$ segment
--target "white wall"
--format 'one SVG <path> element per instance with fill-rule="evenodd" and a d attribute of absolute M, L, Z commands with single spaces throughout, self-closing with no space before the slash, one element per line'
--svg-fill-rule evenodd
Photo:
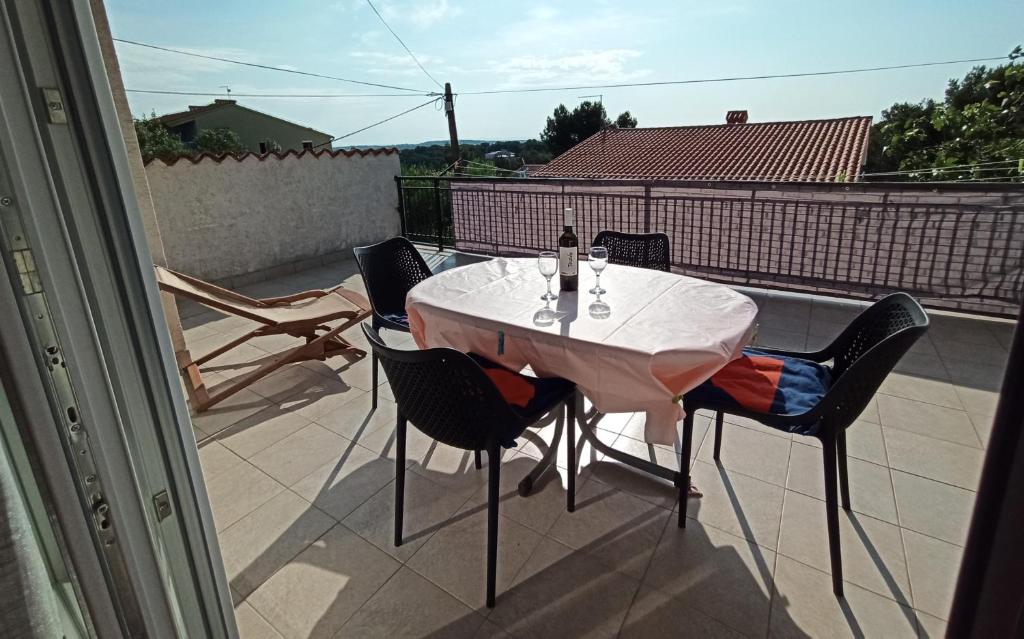
<path fill-rule="evenodd" d="M 158 159 L 145 166 L 169 268 L 205 279 L 221 280 L 265 273 L 268 277 L 333 257 L 351 257 L 351 247 L 380 241 L 400 233 L 395 177 L 399 172 L 399 155 L 390 150 L 360 153 L 326 152 L 262 156 L 248 155 L 241 159 L 204 157 L 195 163 L 186 157 L 169 165 Z"/>

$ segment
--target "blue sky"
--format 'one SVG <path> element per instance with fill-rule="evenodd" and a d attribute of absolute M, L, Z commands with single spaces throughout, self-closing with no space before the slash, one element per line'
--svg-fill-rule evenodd
<path fill-rule="evenodd" d="M 1024 2 L 1005 0 L 862 1 L 853 3 L 768 0 L 561 1 L 375 0 L 379 10 L 435 78 L 459 91 L 668 80 L 798 72 L 1004 55 L 1024 40 Z M 364 0 L 247 2 L 237 1 L 139 2 L 108 0 L 107 9 L 115 37 L 269 65 L 431 91 L 436 89 L 379 22 Z M 720 123 L 728 109 L 749 109 L 751 122 L 878 114 L 894 102 L 941 96 L 948 78 L 962 76 L 972 65 L 950 66 L 841 76 L 658 87 L 459 97 L 456 107 L 460 138 L 519 139 L 537 136 L 557 104 L 576 105 L 581 94 L 600 93 L 611 117 L 628 108 L 643 127 Z M 127 88 L 220 92 L 226 84 L 236 93 L 376 93 L 389 91 L 191 58 L 119 44 L 119 57 Z M 237 98 L 240 103 L 338 136 L 427 101 L 425 97 L 405 96 L 397 98 L 319 99 Z M 392 144 L 447 138 L 444 113 L 430 106 L 345 140 L 352 144 Z M 134 114 L 169 112 L 213 98 L 128 94 Z"/>

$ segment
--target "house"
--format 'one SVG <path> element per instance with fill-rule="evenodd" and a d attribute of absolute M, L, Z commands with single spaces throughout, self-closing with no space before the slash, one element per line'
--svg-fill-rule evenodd
<path fill-rule="evenodd" d="M 611 178 L 620 179 L 762 181 L 857 181 L 867 156 L 868 139 L 872 120 L 869 116 L 781 122 L 747 123 L 747 111 L 730 111 L 725 124 L 675 127 L 608 129 L 598 132 L 567 151 L 539 170 L 529 172 L 532 177 Z"/>
<path fill-rule="evenodd" d="M 506 158 L 512 158 L 516 157 L 514 153 L 510 151 L 506 150 L 495 150 L 484 154 L 484 158 L 487 160 L 490 160 Z"/>
<path fill-rule="evenodd" d="M 265 153 L 276 150 L 284 151 L 293 150 L 300 151 L 306 148 L 322 148 L 330 143 L 331 135 L 238 104 L 234 99 L 216 99 L 212 104 L 201 106 L 189 106 L 187 111 L 172 113 L 157 117 L 156 121 L 164 125 L 172 132 L 178 134 L 185 143 L 191 142 L 203 129 L 228 128 L 237 133 L 246 149 L 256 153 Z"/>

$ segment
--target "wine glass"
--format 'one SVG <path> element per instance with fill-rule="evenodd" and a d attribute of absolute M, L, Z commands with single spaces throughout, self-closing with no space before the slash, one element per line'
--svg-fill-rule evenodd
<path fill-rule="evenodd" d="M 558 296 L 551 291 L 551 279 L 558 270 L 558 256 L 555 252 L 547 251 L 539 252 L 538 261 L 538 266 L 540 273 L 547 279 L 547 292 L 541 296 L 541 300 L 550 301 L 555 300 Z"/>
<path fill-rule="evenodd" d="M 596 283 L 595 287 L 591 288 L 589 292 L 598 295 L 608 292 L 600 286 L 600 275 L 607 265 L 608 255 L 607 248 L 600 246 L 592 246 L 590 249 L 588 262 L 596 276 Z"/>

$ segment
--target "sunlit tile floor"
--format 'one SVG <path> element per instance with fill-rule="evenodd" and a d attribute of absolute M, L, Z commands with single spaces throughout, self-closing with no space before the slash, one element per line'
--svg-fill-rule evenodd
<path fill-rule="evenodd" d="M 503 459 L 497 608 L 483 607 L 486 472 L 474 469 L 472 456 L 410 432 L 404 546 L 392 546 L 395 404 L 385 383 L 377 411 L 370 412 L 370 361 L 329 360 L 286 367 L 193 420 L 241 637 L 417 637 L 942 636 L 1013 325 L 1003 321 L 934 314 L 932 329 L 903 360 L 849 433 L 852 512 L 840 514 L 846 598 L 840 602 L 831 594 L 820 451 L 814 440 L 784 434 L 738 418 L 727 418 L 721 463 L 712 460 L 708 415 L 698 415 L 692 475 L 705 496 L 690 503 L 686 530 L 675 527 L 673 487 L 619 465 L 584 447 L 575 514 L 565 512 L 565 468 L 547 474 L 533 496 L 521 498 L 515 488 L 551 439 L 553 426 L 529 433 Z M 760 310 L 761 344 L 800 349 L 822 346 L 858 311 L 857 305 L 833 300 L 753 292 Z M 364 290 L 353 263 L 346 262 L 243 288 L 253 296 L 272 296 L 342 283 Z M 183 304 L 186 339 L 196 355 L 248 331 L 248 323 Z M 601 422 L 600 438 L 634 454 L 655 455 L 661 464 L 679 464 L 672 450 L 642 443 L 643 415 L 612 415 Z M 267 337 L 207 364 L 206 379 L 220 384 L 289 344 Z M 391 333 L 388 341 L 412 348 L 409 335 Z M 365 344 L 357 329 L 347 338 Z"/>

